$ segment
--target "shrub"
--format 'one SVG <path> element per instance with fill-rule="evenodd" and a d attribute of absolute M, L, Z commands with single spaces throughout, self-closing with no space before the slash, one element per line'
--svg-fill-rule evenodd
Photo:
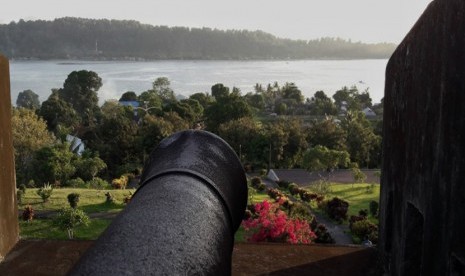
<path fill-rule="evenodd" d="M 358 214 L 360 215 L 358 216 L 361 216 L 365 218 L 368 217 L 368 210 L 366 209 L 361 209 L 363 210 L 359 210 Z"/>
<path fill-rule="evenodd" d="M 349 228 L 352 229 L 353 224 L 356 222 L 366 220 L 366 216 L 356 216 L 352 215 L 351 217 L 350 215 L 349 222 Z"/>
<path fill-rule="evenodd" d="M 128 204 L 131 200 L 133 195 L 132 192 L 128 192 L 130 193 L 124 197 L 123 200 L 124 204 Z"/>
<path fill-rule="evenodd" d="M 315 234 L 311 230 L 307 221 L 296 219 L 289 219 L 285 213 L 280 209 L 278 204 L 272 204 L 265 200 L 261 203 L 255 204 L 255 210 L 257 217 L 252 217 L 243 221 L 244 229 L 248 232 L 252 230 L 253 234 L 247 240 L 255 242 L 272 241 L 278 241 L 283 242 L 308 244 L 315 238 Z"/>
<path fill-rule="evenodd" d="M 115 200 L 113 196 L 110 192 L 106 192 L 105 194 L 106 198 L 106 203 L 114 203 L 115 201 Z"/>
<path fill-rule="evenodd" d="M 279 187 L 282 188 L 287 189 L 288 187 L 291 183 L 291 182 L 284 180 L 280 180 L 276 182 Z"/>
<path fill-rule="evenodd" d="M 67 199 L 69 203 L 71 208 L 77 208 L 78 203 L 80 198 L 80 194 L 78 193 L 70 193 L 69 195 L 68 193 Z"/>
<path fill-rule="evenodd" d="M 33 180 L 29 180 L 28 185 L 27 183 L 27 187 L 32 188 L 36 187 L 35 186 L 35 181 Z"/>
<path fill-rule="evenodd" d="M 367 238 L 374 243 L 378 243 L 378 229 L 377 225 L 372 223 L 369 221 L 365 219 L 365 220 L 358 221 L 353 223 L 352 226 L 351 230 L 353 235 L 357 236 L 359 239 L 363 240 Z"/>
<path fill-rule="evenodd" d="M 301 203 L 294 203 L 290 209 L 289 216 L 293 218 L 310 221 L 312 221 L 314 218 L 310 211 L 308 207 Z"/>
<path fill-rule="evenodd" d="M 268 189 L 268 196 L 271 198 L 276 200 L 279 197 L 281 197 L 285 195 L 280 191 L 277 189 Z"/>
<path fill-rule="evenodd" d="M 66 182 L 66 185 L 75 188 L 86 188 L 86 182 L 80 178 L 79 177 L 77 178 L 71 179 Z"/>
<path fill-rule="evenodd" d="M 329 217 L 339 222 L 343 222 L 341 221 L 347 219 L 347 214 L 349 205 L 350 204 L 346 201 L 336 197 L 331 200 L 327 202 L 326 209 L 326 211 Z"/>
<path fill-rule="evenodd" d="M 19 189 L 18 189 L 16 193 L 17 198 L 17 202 L 18 204 L 22 204 L 23 199 L 24 195 L 24 194 L 23 190 Z"/>
<path fill-rule="evenodd" d="M 27 205 L 23 211 L 22 214 L 22 218 L 24 221 L 28 221 L 28 222 L 32 221 L 34 216 L 34 212 L 33 208 L 29 205 Z"/>
<path fill-rule="evenodd" d="M 90 188 L 97 189 L 102 190 L 100 189 L 105 189 L 109 188 L 109 183 L 106 181 L 98 177 L 94 177 L 93 179 L 86 182 L 86 185 Z"/>
<path fill-rule="evenodd" d="M 18 189 L 21 190 L 25 195 L 27 188 L 25 184 L 20 184 L 22 185 L 19 185 Z"/>
<path fill-rule="evenodd" d="M 125 189 L 128 183 L 128 177 L 125 175 L 123 175 L 119 178 L 113 179 L 111 183 L 113 188 L 116 189 Z"/>
<path fill-rule="evenodd" d="M 267 170 L 265 169 L 261 169 L 260 172 L 260 176 L 262 176 L 263 177 L 267 175 Z"/>
<path fill-rule="evenodd" d="M 376 217 L 378 215 L 378 211 L 379 205 L 377 201 L 372 200 L 371 202 L 370 200 L 369 206 L 370 214 L 374 217 Z"/>
<path fill-rule="evenodd" d="M 327 244 L 331 244 L 336 242 L 334 240 L 328 231 L 326 226 L 323 224 L 318 224 L 314 231 L 316 236 L 315 242 L 318 243 Z"/>
<path fill-rule="evenodd" d="M 260 192 L 264 191 L 266 189 L 266 185 L 262 182 L 263 183 L 260 183 L 256 189 Z"/>
<path fill-rule="evenodd" d="M 262 182 L 261 178 L 257 177 L 253 177 L 251 180 L 251 186 L 255 188 L 257 188 Z"/>
<path fill-rule="evenodd" d="M 80 225 L 85 225 L 86 227 L 89 223 L 89 218 L 82 210 L 71 208 L 66 208 L 60 210 L 59 214 L 55 217 L 53 222 L 55 226 L 56 226 L 61 230 L 67 230 L 69 239 L 72 239 L 74 236 L 74 228 Z"/>
<path fill-rule="evenodd" d="M 41 197 L 44 203 L 48 201 L 53 192 L 53 187 L 49 184 L 45 184 L 44 186 L 38 189 L 36 193 Z"/>
<path fill-rule="evenodd" d="M 297 184 L 293 183 L 291 183 L 288 187 L 288 189 L 291 194 L 291 195 L 295 195 L 299 193 L 299 186 Z"/>

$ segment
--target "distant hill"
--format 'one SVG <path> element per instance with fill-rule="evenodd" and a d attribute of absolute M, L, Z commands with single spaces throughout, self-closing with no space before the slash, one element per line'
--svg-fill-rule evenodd
<path fill-rule="evenodd" d="M 323 38 L 309 41 L 282 39 L 261 31 L 231 30 L 227 31 L 207 28 L 195 28 L 154 26 L 140 23 L 136 21 L 118 20 L 99 20 L 67 17 L 48 21 L 41 20 L 33 21 L 20 21 L 0 25 L 0 52 L 12 59 L 60 59 L 127 60 L 184 59 L 304 59 L 365 59 L 388 58 L 394 50 L 397 45 L 388 43 L 370 44 L 348 41 L 336 38 Z"/>

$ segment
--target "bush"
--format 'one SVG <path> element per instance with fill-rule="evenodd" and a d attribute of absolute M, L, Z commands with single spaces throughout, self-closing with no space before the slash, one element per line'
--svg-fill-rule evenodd
<path fill-rule="evenodd" d="M 19 185 L 18 189 L 21 190 L 25 195 L 27 188 L 25 184 L 20 184 L 22 185 Z"/>
<path fill-rule="evenodd" d="M 262 182 L 263 183 L 260 183 L 256 189 L 260 192 L 264 191 L 266 189 L 266 185 Z"/>
<path fill-rule="evenodd" d="M 130 193 L 124 197 L 123 200 L 124 204 L 128 204 L 131 200 L 133 195 L 132 192 L 128 192 Z"/>
<path fill-rule="evenodd" d="M 129 178 L 125 175 L 123 175 L 119 178 L 113 179 L 111 183 L 113 188 L 116 189 L 125 189 L 128 183 Z"/>
<path fill-rule="evenodd" d="M 334 239 L 332 237 L 328 231 L 326 226 L 323 224 L 318 224 L 314 231 L 316 236 L 315 243 L 330 244 L 335 243 Z"/>
<path fill-rule="evenodd" d="M 48 201 L 53 192 L 53 187 L 49 184 L 45 184 L 44 186 L 38 189 L 36 193 L 41 197 L 44 203 Z"/>
<path fill-rule="evenodd" d="M 277 184 L 280 188 L 287 189 L 288 187 L 291 183 L 291 182 L 284 180 L 280 180 L 276 182 Z"/>
<path fill-rule="evenodd" d="M 310 211 L 308 207 L 301 203 L 294 203 L 290 209 L 289 215 L 290 217 L 305 220 L 312 221 L 314 218 Z"/>
<path fill-rule="evenodd" d="M 311 230 L 307 221 L 296 219 L 289 219 L 283 211 L 279 209 L 279 205 L 275 203 L 273 205 L 266 200 L 255 205 L 255 209 L 256 217 L 251 217 L 243 221 L 243 225 L 246 232 L 252 231 L 253 233 L 248 239 L 249 241 L 258 242 L 266 241 L 283 242 L 308 244 L 315 238 L 315 234 Z"/>
<path fill-rule="evenodd" d="M 93 179 L 86 182 L 86 186 L 87 186 L 90 188 L 102 190 L 100 189 L 108 189 L 109 187 L 109 183 L 106 181 L 98 177 L 94 177 Z"/>
<path fill-rule="evenodd" d="M 78 203 L 80 198 L 80 194 L 78 193 L 70 193 L 72 194 L 68 194 L 67 199 L 69 203 L 71 208 L 77 208 Z"/>
<path fill-rule="evenodd" d="M 262 176 L 263 177 L 267 175 L 267 170 L 265 169 L 261 169 L 260 172 L 260 176 Z"/>
<path fill-rule="evenodd" d="M 89 218 L 82 210 L 71 208 L 71 209 L 67 208 L 65 209 L 61 209 L 58 215 L 55 217 L 53 222 L 55 226 L 62 230 L 67 230 L 69 239 L 72 239 L 74 236 L 74 228 L 80 225 L 85 225 L 86 227 L 89 223 Z"/>
<path fill-rule="evenodd" d="M 33 220 L 34 215 L 34 211 L 32 207 L 30 205 L 26 206 L 22 214 L 22 219 L 29 222 Z"/>
<path fill-rule="evenodd" d="M 377 201 L 372 200 L 369 204 L 369 208 L 371 216 L 376 217 L 378 215 L 378 211 L 379 205 Z"/>
<path fill-rule="evenodd" d="M 79 177 L 77 178 L 71 179 L 66 182 L 66 185 L 75 188 L 87 188 L 86 186 L 86 182 L 80 178 Z"/>
<path fill-rule="evenodd" d="M 251 180 L 251 186 L 255 188 L 257 188 L 259 185 L 260 183 L 261 185 L 262 181 L 260 177 L 252 177 Z"/>
<path fill-rule="evenodd" d="M 291 195 L 295 195 L 299 193 L 299 186 L 297 184 L 293 183 L 291 183 L 290 185 L 289 183 L 288 189 L 291 194 Z"/>
<path fill-rule="evenodd" d="M 326 211 L 329 217 L 339 222 L 341 222 L 346 219 L 347 219 L 347 214 L 349 205 L 350 204 L 346 201 L 336 197 L 331 200 L 327 202 L 326 209 Z"/>
<path fill-rule="evenodd" d="M 110 204 L 115 202 L 115 200 L 113 196 L 110 192 L 106 192 L 105 194 L 106 198 L 106 203 L 109 203 Z"/>
<path fill-rule="evenodd" d="M 378 229 L 377 225 L 376 225 L 365 219 L 365 220 L 358 221 L 353 223 L 352 226 L 351 230 L 353 235 L 357 236 L 359 239 L 364 240 L 368 238 L 368 239 L 374 243 L 378 243 Z"/>
<path fill-rule="evenodd" d="M 363 217 L 366 218 L 368 217 L 368 210 L 366 209 L 361 209 L 363 210 L 359 210 L 358 215 Z"/>
<path fill-rule="evenodd" d="M 16 193 L 17 198 L 17 202 L 18 204 L 22 204 L 23 200 L 24 194 L 23 190 L 18 189 Z"/>
<path fill-rule="evenodd" d="M 268 189 L 268 196 L 271 198 L 276 200 L 278 197 L 282 197 L 285 195 L 282 192 L 277 189 Z"/>

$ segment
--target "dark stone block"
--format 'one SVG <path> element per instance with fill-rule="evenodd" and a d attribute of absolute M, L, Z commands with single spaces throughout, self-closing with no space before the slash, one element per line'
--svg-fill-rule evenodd
<path fill-rule="evenodd" d="M 465 156 L 465 62 L 465 1 L 459 0 L 433 1 L 392 56 L 387 66 L 384 105 L 384 138 L 383 145 L 384 159 L 381 182 L 380 247 L 385 263 L 385 271 L 391 275 L 454 275 L 463 271 L 465 256 Z"/>

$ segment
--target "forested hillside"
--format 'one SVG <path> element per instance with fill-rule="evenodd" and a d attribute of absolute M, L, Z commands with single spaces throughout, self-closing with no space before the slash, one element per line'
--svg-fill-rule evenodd
<path fill-rule="evenodd" d="M 47 21 L 21 21 L 0 25 L 0 52 L 10 58 L 15 59 L 82 59 L 105 60 L 109 59 L 128 60 L 180 59 L 357 59 L 388 58 L 394 50 L 396 45 L 387 43 L 371 44 L 357 43 L 335 38 L 323 38 L 309 41 L 299 40 L 282 39 L 261 31 L 229 30 L 225 31 L 217 29 L 156 26 L 142 24 L 136 21 L 106 20 L 98 20 L 68 17 Z"/>

